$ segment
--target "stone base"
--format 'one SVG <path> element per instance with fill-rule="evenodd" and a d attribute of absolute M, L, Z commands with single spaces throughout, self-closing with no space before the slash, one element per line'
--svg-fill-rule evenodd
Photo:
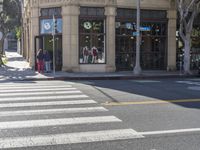
<path fill-rule="evenodd" d="M 167 69 L 167 71 L 176 71 L 177 70 L 176 66 L 168 66 Z"/>
<path fill-rule="evenodd" d="M 67 72 L 79 72 L 80 70 L 80 68 L 78 67 L 62 67 L 62 71 Z"/>

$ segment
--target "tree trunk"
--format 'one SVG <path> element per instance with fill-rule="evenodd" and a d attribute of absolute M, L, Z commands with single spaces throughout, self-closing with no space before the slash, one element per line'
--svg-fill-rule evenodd
<path fill-rule="evenodd" d="M 185 46 L 184 47 L 184 74 L 191 74 L 190 69 L 190 50 L 191 46 L 190 48 L 191 41 L 190 43 L 190 38 L 186 38 L 184 41 Z"/>

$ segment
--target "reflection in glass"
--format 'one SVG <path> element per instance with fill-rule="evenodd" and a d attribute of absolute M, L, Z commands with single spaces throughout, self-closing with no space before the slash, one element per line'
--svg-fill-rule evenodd
<path fill-rule="evenodd" d="M 79 29 L 80 33 L 80 42 L 79 59 L 79 63 L 84 64 L 92 64 L 105 63 L 105 37 L 104 28 L 105 28 L 104 24 L 104 20 L 100 20 L 92 19 L 89 20 L 85 19 L 80 19 L 80 25 Z"/>

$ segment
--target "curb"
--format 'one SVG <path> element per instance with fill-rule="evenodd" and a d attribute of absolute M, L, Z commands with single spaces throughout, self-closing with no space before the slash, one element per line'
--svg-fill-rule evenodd
<path fill-rule="evenodd" d="M 185 78 L 189 78 L 200 77 L 197 75 L 164 75 L 148 76 L 142 75 L 144 76 L 100 76 L 90 77 L 92 76 L 84 77 L 70 77 L 66 76 L 56 77 L 38 78 L 26 78 L 18 80 L 17 79 L 14 81 L 40 81 L 61 80 L 65 81 L 63 80 L 141 80 L 158 79 L 166 79 L 181 78 L 181 79 Z"/>

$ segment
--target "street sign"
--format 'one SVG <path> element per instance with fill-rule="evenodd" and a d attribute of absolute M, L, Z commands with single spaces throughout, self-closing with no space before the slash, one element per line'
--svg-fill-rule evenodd
<path fill-rule="evenodd" d="M 140 27 L 140 31 L 150 31 L 152 29 L 149 27 Z"/>
<path fill-rule="evenodd" d="M 133 36 L 139 36 L 140 33 L 138 32 L 133 32 Z"/>
<path fill-rule="evenodd" d="M 3 37 L 3 33 L 1 32 L 0 32 L 0 39 L 1 41 Z"/>

